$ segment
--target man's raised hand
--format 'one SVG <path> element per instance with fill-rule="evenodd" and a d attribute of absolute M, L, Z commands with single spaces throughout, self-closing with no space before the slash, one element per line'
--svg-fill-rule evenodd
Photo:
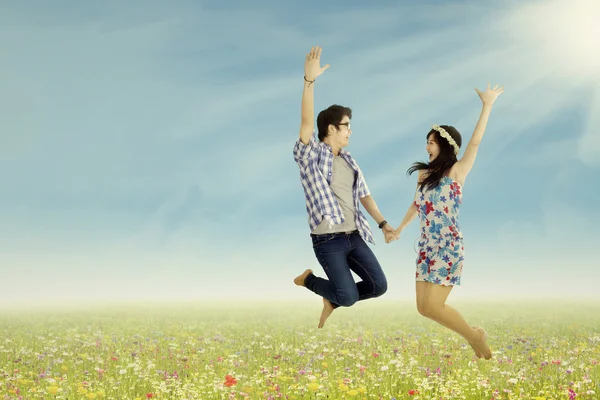
<path fill-rule="evenodd" d="M 322 67 L 320 65 L 320 59 L 322 51 L 322 48 L 318 46 L 311 48 L 311 51 L 307 54 L 304 68 L 305 78 L 308 81 L 313 81 L 319 76 L 326 70 L 330 67 L 329 63 Z"/>

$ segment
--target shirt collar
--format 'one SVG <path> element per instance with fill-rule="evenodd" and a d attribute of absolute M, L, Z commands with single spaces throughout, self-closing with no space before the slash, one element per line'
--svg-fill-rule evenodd
<path fill-rule="evenodd" d="M 326 149 L 333 154 L 331 146 L 324 142 L 320 141 L 319 142 L 319 146 L 321 146 L 321 148 Z M 350 156 L 350 152 L 344 149 L 340 149 L 339 154 L 339 156 Z"/>

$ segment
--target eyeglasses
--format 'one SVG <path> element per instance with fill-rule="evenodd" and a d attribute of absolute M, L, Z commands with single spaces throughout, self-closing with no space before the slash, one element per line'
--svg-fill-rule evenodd
<path fill-rule="evenodd" d="M 351 126 L 350 122 L 345 122 L 347 123 L 341 123 L 337 124 L 338 126 L 343 125 L 347 126 L 348 130 L 352 129 L 351 128 Z"/>

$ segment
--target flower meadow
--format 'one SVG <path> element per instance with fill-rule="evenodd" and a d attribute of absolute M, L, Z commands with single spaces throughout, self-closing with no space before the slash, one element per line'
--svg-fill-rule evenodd
<path fill-rule="evenodd" d="M 316 329 L 321 303 L 316 300 L 301 302 L 199 304 L 82 306 L 61 309 L 13 310 L 0 312 L 0 399 L 384 399 L 600 399 L 600 304 L 544 302 L 455 304 L 471 324 L 485 327 L 494 354 L 492 360 L 479 360 L 460 336 L 420 316 L 412 303 L 373 300 L 335 311 L 323 329 Z"/>

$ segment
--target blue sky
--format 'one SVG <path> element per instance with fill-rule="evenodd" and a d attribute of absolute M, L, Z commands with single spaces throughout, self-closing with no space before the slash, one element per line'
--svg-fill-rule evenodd
<path fill-rule="evenodd" d="M 599 7 L 586 0 L 556 2 L 376 2 L 323 3 L 199 1 L 103 3 L 53 2 L 1 3 L 0 8 L 1 79 L 0 88 L 0 267 L 4 282 L 0 297 L 4 304 L 17 302 L 154 299 L 312 299 L 315 295 L 292 285 L 292 278 L 309 266 L 322 275 L 311 247 L 302 190 L 291 150 L 298 134 L 304 57 L 313 45 L 323 46 L 322 61 L 332 66 L 315 82 L 316 111 L 335 103 L 353 107 L 353 135 L 348 149 L 360 164 L 373 195 L 385 217 L 397 226 L 413 196 L 416 178 L 404 174 L 413 161 L 425 159 L 425 135 L 432 124 L 454 124 L 468 141 L 481 109 L 474 88 L 497 82 L 505 87 L 492 112 L 475 167 L 467 179 L 461 215 L 467 250 L 463 286 L 451 295 L 456 298 L 594 295 L 600 272 L 595 249 L 600 241 L 598 208 L 600 156 L 600 64 L 598 47 L 581 18 L 600 17 Z M 413 298 L 416 220 L 397 242 L 386 245 L 370 218 L 377 241 L 374 250 L 389 278 L 388 298 Z"/>

